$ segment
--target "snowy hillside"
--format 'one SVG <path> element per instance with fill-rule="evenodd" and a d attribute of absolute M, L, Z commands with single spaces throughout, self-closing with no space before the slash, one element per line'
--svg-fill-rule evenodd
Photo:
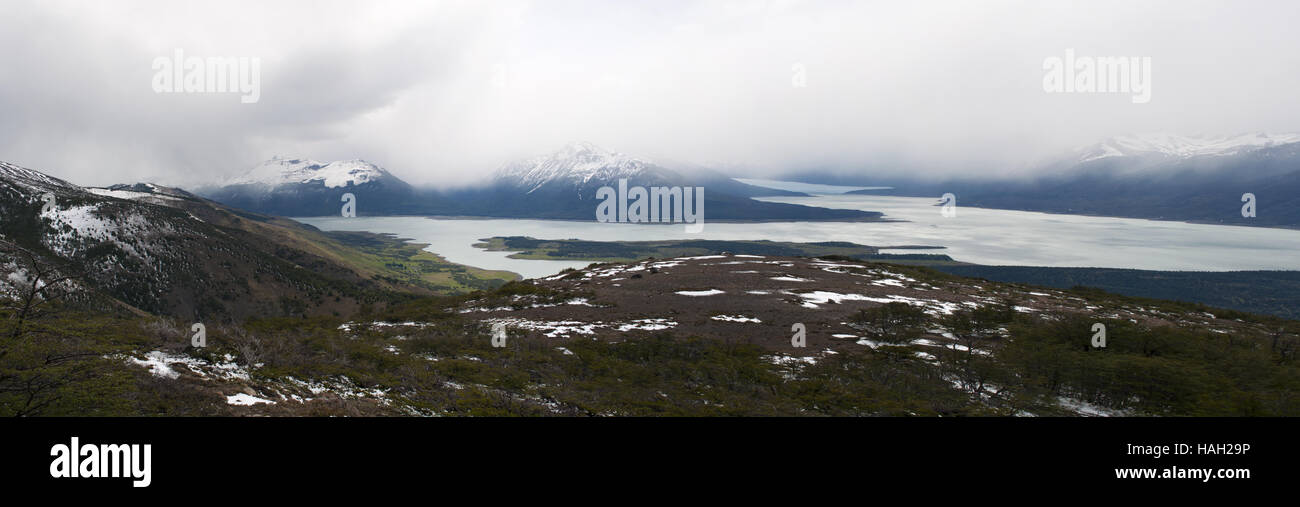
<path fill-rule="evenodd" d="M 53 191 L 59 189 L 73 191 L 81 188 L 68 182 L 47 175 L 40 172 L 28 169 L 9 163 L 0 161 L 0 179 L 23 187 L 29 190 Z"/>

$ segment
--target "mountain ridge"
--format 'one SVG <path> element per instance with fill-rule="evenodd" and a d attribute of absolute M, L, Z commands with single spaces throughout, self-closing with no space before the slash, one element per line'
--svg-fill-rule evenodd
<path fill-rule="evenodd" d="M 895 187 L 886 194 L 934 198 L 947 193 L 956 194 L 959 205 L 998 209 L 1180 221 L 1215 224 L 1289 228 L 1300 228 L 1300 136 L 1292 134 L 1249 135 L 1200 138 L 1202 142 L 1166 146 L 1156 151 L 1140 150 L 1104 156 L 1088 156 L 1086 149 L 1060 155 L 1058 159 L 1039 165 L 1036 176 L 1020 179 L 965 177 L 933 181 L 914 178 L 894 178 L 871 182 Z M 1242 207 L 1245 194 L 1254 195 L 1257 204 L 1255 217 L 1242 216 Z M 880 195 L 882 190 L 860 190 L 848 194 Z M 1188 135 L 1156 139 L 1192 139 Z"/>
<path fill-rule="evenodd" d="M 323 163 L 310 159 L 273 159 L 257 166 L 222 186 L 196 189 L 194 193 L 234 207 L 284 216 L 327 216 L 340 214 L 343 193 L 355 195 L 357 215 L 380 216 L 405 215 L 586 220 L 595 219 L 597 189 L 605 186 L 616 187 L 619 180 L 628 180 L 631 186 L 705 187 L 705 220 L 746 221 L 807 220 L 857 221 L 880 219 L 881 213 L 852 210 L 842 210 L 755 201 L 751 197 L 778 195 L 796 196 L 802 194 L 747 185 L 719 172 L 706 169 L 693 170 L 689 175 L 637 157 L 603 149 L 589 142 L 573 142 L 550 153 L 502 164 L 483 185 L 447 190 L 413 187 L 379 166 L 367 162 L 354 174 L 344 162 Z"/>
<path fill-rule="evenodd" d="M 1158 132 L 1112 137 L 1095 144 L 1079 149 L 1080 154 L 1079 163 L 1111 157 L 1158 155 L 1176 158 L 1187 158 L 1199 156 L 1228 156 L 1257 149 L 1266 148 L 1300 142 L 1300 133 L 1289 133 L 1271 134 L 1260 132 L 1226 136 L 1186 135 Z"/>

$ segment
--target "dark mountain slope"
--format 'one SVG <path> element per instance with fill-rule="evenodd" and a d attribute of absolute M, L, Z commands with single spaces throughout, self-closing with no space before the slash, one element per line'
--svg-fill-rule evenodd
<path fill-rule="evenodd" d="M 456 290 L 450 285 L 441 288 L 420 276 L 406 276 L 388 265 L 379 254 L 365 251 L 297 222 L 232 209 L 179 190 L 144 184 L 103 189 L 84 188 L 9 164 L 0 164 L 0 239 L 35 255 L 36 260 L 79 276 L 81 289 L 105 295 L 146 312 L 202 321 L 237 321 L 248 317 L 342 313 L 350 314 L 362 307 L 416 294 Z M 465 268 L 447 266 L 470 283 L 482 279 L 481 288 L 499 284 L 512 276 L 504 273 L 467 272 Z M 10 259 L 3 268 L 11 282 L 20 281 L 31 268 L 24 259 Z M 418 247 L 401 255 L 419 256 Z M 14 282 L 3 288 L 14 291 Z"/>

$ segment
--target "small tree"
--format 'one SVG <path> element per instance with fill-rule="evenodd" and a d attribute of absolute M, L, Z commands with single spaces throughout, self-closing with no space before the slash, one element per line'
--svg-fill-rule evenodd
<path fill-rule="evenodd" d="M 1277 357 L 1278 364 L 1285 364 L 1293 360 L 1296 354 L 1298 341 L 1295 333 L 1287 332 L 1289 331 L 1281 326 L 1270 332 L 1271 343 L 1270 349 Z"/>
<path fill-rule="evenodd" d="M 926 315 L 922 309 L 907 303 L 899 302 L 891 302 L 883 305 L 860 311 L 854 320 L 857 326 L 881 342 L 898 345 L 906 344 L 917 338 L 923 330 L 921 328 L 926 319 Z"/>
<path fill-rule="evenodd" d="M 946 354 L 957 371 L 958 376 L 963 385 L 974 392 L 979 392 L 983 390 L 991 364 L 980 351 L 987 351 L 990 344 L 1000 337 L 999 330 L 1003 324 L 1011 321 L 1015 311 L 1008 305 L 998 305 L 958 310 L 944 318 L 943 323 L 950 331 L 958 346 L 951 346 L 951 354 Z"/>
<path fill-rule="evenodd" d="M 862 310 L 855 317 L 851 326 L 865 332 L 868 336 L 883 344 L 872 348 L 873 352 L 879 353 L 886 359 L 892 362 L 902 361 L 911 356 L 912 352 L 907 346 L 921 335 L 926 316 L 922 309 L 903 302 L 891 302 L 883 305 Z"/>

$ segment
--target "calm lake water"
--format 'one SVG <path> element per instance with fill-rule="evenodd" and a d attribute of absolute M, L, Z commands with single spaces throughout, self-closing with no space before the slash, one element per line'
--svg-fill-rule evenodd
<path fill-rule="evenodd" d="M 902 245 L 933 245 L 947 248 L 924 253 L 945 253 L 957 260 L 992 265 L 1022 265 L 1218 271 L 1271 269 L 1300 270 L 1300 231 L 1266 228 L 1208 225 L 1134 219 L 1109 218 L 958 207 L 956 217 L 944 218 L 932 198 L 827 194 L 810 197 L 764 198 L 768 201 L 876 211 L 905 222 L 875 223 L 829 223 L 807 222 L 756 223 L 706 223 L 702 234 L 687 234 L 682 225 L 647 225 L 517 219 L 453 219 L 414 217 L 314 217 L 294 219 L 328 231 L 364 231 L 393 234 L 431 245 L 426 249 L 445 257 L 448 261 L 482 268 L 513 271 L 529 278 L 554 274 L 568 267 L 583 267 L 589 262 L 508 259 L 508 252 L 488 252 L 471 246 L 480 239 L 495 236 L 529 236 L 541 239 L 623 240 L 691 239 L 793 241 L 797 242 L 846 241 L 875 246 Z"/>

